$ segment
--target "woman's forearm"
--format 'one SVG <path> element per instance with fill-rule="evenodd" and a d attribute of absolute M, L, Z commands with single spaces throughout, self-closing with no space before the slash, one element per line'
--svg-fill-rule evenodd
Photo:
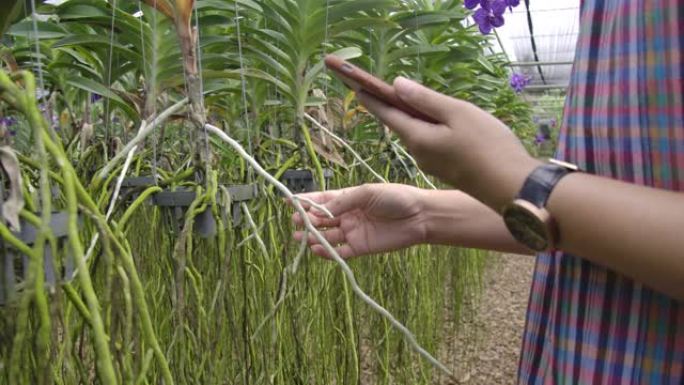
<path fill-rule="evenodd" d="M 426 229 L 426 242 L 432 244 L 450 245 L 521 254 L 534 254 L 515 240 L 507 230 L 501 216 L 482 203 L 468 195 L 458 190 L 423 190 L 424 196 L 424 221 Z"/>
<path fill-rule="evenodd" d="M 632 278 L 646 285 L 680 300 L 684 300 L 684 194 L 665 191 L 629 184 L 585 174 L 577 173 L 564 178 L 558 185 L 551 196 L 547 207 L 556 221 L 561 235 L 558 248 L 568 253 L 582 257 Z M 524 254 L 534 254 L 512 238 L 498 213 L 459 190 L 441 190 L 437 191 L 425 191 L 424 217 L 427 243 L 450 245 Z"/>
<path fill-rule="evenodd" d="M 560 236 L 559 249 L 584 258 L 630 277 L 646 285 L 670 295 L 679 300 L 684 300 L 684 194 L 644 187 L 576 172 L 562 179 L 553 192 L 547 206 L 558 225 Z"/>

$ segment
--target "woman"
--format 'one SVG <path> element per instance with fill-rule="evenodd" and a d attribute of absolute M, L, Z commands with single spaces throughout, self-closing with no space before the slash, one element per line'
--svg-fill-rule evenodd
<path fill-rule="evenodd" d="M 442 95 L 399 77 L 393 85 L 403 101 L 437 119 L 442 124 L 430 124 L 413 118 L 363 93 L 358 99 L 398 135 L 415 156 L 422 168 L 460 190 L 426 191 L 403 185 L 370 185 L 309 195 L 327 206 L 337 219 L 326 219 L 312 212 L 308 214 L 344 258 L 397 249 L 420 243 L 434 243 L 530 254 L 539 247 L 555 251 L 539 253 L 529 303 L 519 369 L 520 384 L 577 383 L 684 384 L 684 193 L 684 135 L 684 3 L 676 0 L 651 1 L 584 0 L 581 7 L 581 29 L 558 151 L 559 159 L 578 165 L 583 172 L 564 172 L 554 166 L 544 166 L 558 173 L 553 178 L 539 177 L 541 162 L 530 157 L 505 125 L 473 105 Z M 518 197 L 552 217 L 535 233 L 523 212 L 523 221 L 506 209 Z M 312 252 L 325 257 L 326 251 L 312 238 Z M 544 195 L 539 202 L 529 199 L 530 193 Z"/>

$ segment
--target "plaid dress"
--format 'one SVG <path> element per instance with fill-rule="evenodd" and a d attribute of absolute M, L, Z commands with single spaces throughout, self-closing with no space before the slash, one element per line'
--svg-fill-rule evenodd
<path fill-rule="evenodd" d="M 581 28 L 559 144 L 558 157 L 577 164 L 588 172 L 648 186 L 684 192 L 684 0 L 583 0 L 581 7 Z M 519 384 L 684 384 L 684 304 L 620 275 L 575 256 L 558 253 L 538 256 L 530 298 L 519 369 Z M 684 264 L 684 246 L 681 253 Z"/>

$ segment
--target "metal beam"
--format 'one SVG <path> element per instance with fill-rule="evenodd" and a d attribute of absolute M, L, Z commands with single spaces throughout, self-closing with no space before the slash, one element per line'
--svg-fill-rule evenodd
<path fill-rule="evenodd" d="M 546 61 L 548 62 L 540 61 L 533 61 L 529 62 L 512 62 L 507 64 L 508 66 L 515 67 L 523 67 L 546 66 L 550 66 L 571 65 L 575 63 L 572 61 Z"/>
<path fill-rule="evenodd" d="M 524 91 L 526 92 L 541 91 L 559 89 L 566 89 L 568 88 L 568 84 L 547 84 L 543 85 L 529 85 L 525 87 Z"/>

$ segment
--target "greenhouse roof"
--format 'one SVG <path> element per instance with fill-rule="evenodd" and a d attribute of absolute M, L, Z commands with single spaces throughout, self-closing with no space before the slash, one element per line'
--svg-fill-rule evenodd
<path fill-rule="evenodd" d="M 538 92 L 553 89 L 559 89 L 564 90 L 568 86 L 579 29 L 579 6 L 580 0 L 529 0 L 529 9 L 524 1 L 510 13 L 506 13 L 506 24 L 497 30 L 500 41 L 500 47 L 506 54 L 511 62 L 514 72 L 523 73 L 531 80 L 526 92 Z"/>

